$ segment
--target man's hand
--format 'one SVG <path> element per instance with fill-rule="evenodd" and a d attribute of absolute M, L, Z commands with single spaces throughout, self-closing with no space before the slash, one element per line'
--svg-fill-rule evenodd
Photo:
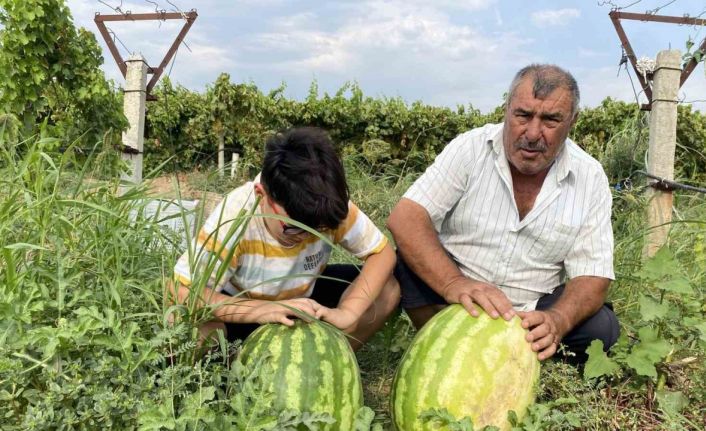
<path fill-rule="evenodd" d="M 554 310 L 550 309 L 543 311 L 517 312 L 518 315 L 522 320 L 521 326 L 529 331 L 525 338 L 531 345 L 532 350 L 538 353 L 538 358 L 540 361 L 552 357 L 556 352 L 560 342 L 563 337 L 569 330 L 567 327 L 567 321 L 561 314 Z"/>
<path fill-rule="evenodd" d="M 295 299 L 276 301 L 254 301 L 252 307 L 247 313 L 245 320 L 247 322 L 262 324 L 267 323 L 280 323 L 289 326 L 293 326 L 295 322 L 292 318 L 300 318 L 306 320 L 307 318 L 306 314 L 316 318 L 317 311 L 323 306 L 311 299 L 307 298 L 297 298 Z M 243 303 L 241 307 L 248 307 L 247 303 Z"/>
<path fill-rule="evenodd" d="M 442 293 L 442 297 L 449 303 L 460 303 L 473 317 L 478 317 L 479 313 L 474 304 L 478 304 L 490 317 L 494 319 L 501 316 L 506 320 L 511 320 L 515 313 L 509 300 L 505 294 L 497 287 L 490 284 L 469 279 L 463 276 L 459 276 L 447 283 Z"/>
<path fill-rule="evenodd" d="M 350 310 L 343 308 L 329 308 L 321 305 L 316 314 L 316 317 L 325 321 L 335 326 L 346 333 L 352 333 L 357 328 L 359 320 L 361 316 Z"/>

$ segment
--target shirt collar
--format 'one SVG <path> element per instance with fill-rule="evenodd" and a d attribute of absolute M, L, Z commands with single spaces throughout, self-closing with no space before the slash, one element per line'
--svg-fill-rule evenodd
<path fill-rule="evenodd" d="M 570 156 L 568 147 L 574 143 L 570 140 L 568 137 L 564 143 L 563 148 L 557 156 L 555 163 L 556 181 L 560 182 L 567 178 L 571 171 Z M 506 157 L 505 155 L 503 143 L 503 134 L 504 128 L 502 122 L 496 132 L 489 135 L 487 142 L 492 147 L 493 151 L 496 155 Z"/>

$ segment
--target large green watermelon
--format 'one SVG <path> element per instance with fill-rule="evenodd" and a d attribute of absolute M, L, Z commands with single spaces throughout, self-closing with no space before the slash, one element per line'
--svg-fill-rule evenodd
<path fill-rule="evenodd" d="M 261 354 L 270 355 L 266 361 L 273 367 L 273 373 L 268 381 L 275 397 L 274 408 L 279 411 L 293 409 L 303 413 L 328 413 L 337 421 L 321 429 L 328 431 L 352 431 L 355 416 L 359 409 L 363 407 L 363 399 L 359 368 L 349 343 L 341 333 L 318 322 L 306 323 L 298 320 L 293 327 L 277 324 L 262 325 L 245 340 L 241 354 L 243 364 L 256 363 Z"/>
<path fill-rule="evenodd" d="M 507 417 L 508 410 L 514 410 L 520 419 L 534 400 L 540 367 L 538 359 L 525 339 L 526 331 L 521 327 L 519 316 L 508 322 L 501 318 L 493 319 L 483 312 L 478 318 L 472 317 L 459 303 L 447 307 L 431 319 L 418 334 L 402 359 L 394 379 L 391 400 L 391 412 L 395 426 L 401 431 L 432 430 L 442 430 L 447 428 L 435 428 L 433 422 L 419 420 L 419 414 L 430 409 L 445 409 L 459 420 L 467 416 L 471 418 L 476 429 L 493 424 L 503 430 L 511 429 Z"/>

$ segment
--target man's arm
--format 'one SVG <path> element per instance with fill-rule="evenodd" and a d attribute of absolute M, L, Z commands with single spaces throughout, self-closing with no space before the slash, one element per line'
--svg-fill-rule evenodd
<path fill-rule="evenodd" d="M 530 330 L 526 337 L 531 346 L 533 351 L 538 352 L 538 359 L 543 360 L 554 355 L 562 338 L 575 327 L 586 319 L 594 314 L 603 306 L 611 280 L 606 278 L 590 276 L 580 276 L 570 280 L 566 285 L 564 291 L 555 304 L 547 310 L 541 311 L 517 312 L 522 319 L 522 327 Z"/>
<path fill-rule="evenodd" d="M 460 303 L 476 318 L 479 314 L 473 304 L 479 304 L 493 319 L 501 315 L 508 321 L 515 315 L 511 303 L 503 292 L 495 286 L 465 277 L 447 253 L 441 244 L 433 224 L 425 208 L 410 199 L 403 198 L 396 206 L 388 219 L 387 225 L 394 237 L 399 250 L 407 265 L 428 285 L 449 303 Z"/>
<path fill-rule="evenodd" d="M 165 291 L 167 302 L 187 305 L 196 302 L 194 305 L 198 308 L 213 306 L 212 313 L 214 319 L 221 322 L 234 323 L 279 323 L 291 326 L 295 324 L 291 317 L 297 317 L 303 312 L 315 317 L 320 306 L 317 302 L 308 298 L 301 298 L 279 301 L 258 300 L 241 297 L 234 297 L 226 295 L 205 287 L 199 296 L 195 297 L 190 288 L 180 283 L 176 282 L 177 288 L 170 280 Z"/>
<path fill-rule="evenodd" d="M 365 260 L 360 273 L 346 290 L 340 302 L 336 308 L 329 308 L 322 306 L 318 309 L 316 316 L 347 332 L 355 330 L 360 318 L 378 297 L 384 286 L 392 274 L 396 260 L 395 252 L 388 243 L 380 252 L 368 256 Z"/>

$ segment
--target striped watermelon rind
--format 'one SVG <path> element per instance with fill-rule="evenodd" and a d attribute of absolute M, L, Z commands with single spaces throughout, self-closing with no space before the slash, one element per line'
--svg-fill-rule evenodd
<path fill-rule="evenodd" d="M 245 340 L 241 353 L 241 359 L 245 366 L 256 361 L 262 355 L 268 355 L 266 362 L 272 366 L 273 374 L 267 381 L 274 396 L 274 409 L 278 411 L 290 410 L 313 413 L 329 413 L 337 422 L 324 426 L 321 430 L 330 431 L 350 431 L 354 426 L 355 415 L 363 406 L 363 393 L 358 364 L 349 343 L 340 332 L 322 323 L 316 321 L 309 323 L 297 321 L 293 327 L 277 324 L 266 324 L 261 326 Z"/>
<path fill-rule="evenodd" d="M 475 319 L 459 303 L 447 307 L 432 318 L 417 335 L 401 360 L 394 379 L 391 397 L 391 414 L 395 425 L 399 431 L 442 430 L 446 428 L 437 428 L 430 422 L 423 423 L 418 417 L 422 412 L 432 409 L 445 409 L 458 419 L 469 416 L 477 429 L 493 424 L 503 430 L 511 429 L 506 414 L 512 409 L 521 421 L 527 409 L 534 401 L 539 379 L 540 363 L 525 338 L 526 332 L 521 326 L 519 317 L 515 317 L 509 322 L 502 319 L 493 319 L 483 312 Z"/>

